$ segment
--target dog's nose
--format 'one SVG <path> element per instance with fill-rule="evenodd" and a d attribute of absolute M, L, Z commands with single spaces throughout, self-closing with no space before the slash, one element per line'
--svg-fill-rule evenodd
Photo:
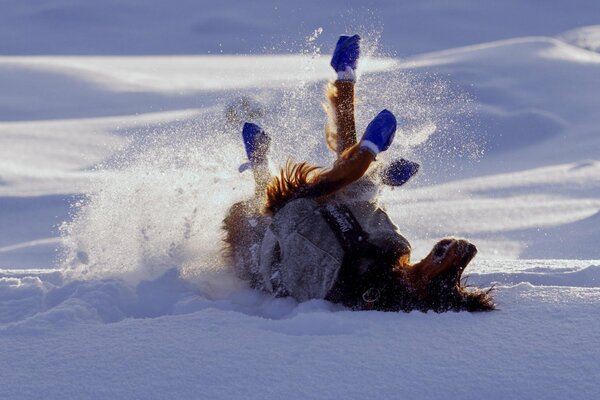
<path fill-rule="evenodd" d="M 470 243 L 468 243 L 468 252 L 473 255 L 473 256 L 477 254 L 478 251 L 476 246 L 474 244 Z"/>

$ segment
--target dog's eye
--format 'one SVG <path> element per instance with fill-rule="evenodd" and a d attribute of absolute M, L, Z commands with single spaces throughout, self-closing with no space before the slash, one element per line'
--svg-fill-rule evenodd
<path fill-rule="evenodd" d="M 451 240 L 445 239 L 436 244 L 434 251 L 434 256 L 439 259 L 443 257 L 447 251 L 449 247 L 452 242 Z"/>
<path fill-rule="evenodd" d="M 436 258 L 440 258 L 443 257 L 447 249 L 445 246 L 437 246 L 434 254 Z"/>

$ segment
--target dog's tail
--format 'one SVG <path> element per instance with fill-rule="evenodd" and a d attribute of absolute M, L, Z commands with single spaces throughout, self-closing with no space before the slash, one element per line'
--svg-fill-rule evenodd
<path fill-rule="evenodd" d="M 295 164 L 288 160 L 285 167 L 281 169 L 280 176 L 273 177 L 266 187 L 266 196 L 265 211 L 270 214 L 274 214 L 286 205 L 290 201 L 296 198 L 302 197 L 302 193 L 314 182 L 322 169 L 305 162 Z"/>

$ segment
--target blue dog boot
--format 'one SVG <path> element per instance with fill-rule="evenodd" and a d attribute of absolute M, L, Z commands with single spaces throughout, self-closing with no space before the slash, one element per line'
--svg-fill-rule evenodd
<path fill-rule="evenodd" d="M 239 169 L 241 172 L 255 165 L 263 164 L 267 162 L 267 154 L 270 144 L 270 138 L 262 128 L 256 124 L 247 122 L 243 125 L 242 136 L 246 152 L 249 162 L 241 165 Z"/>
<path fill-rule="evenodd" d="M 395 116 L 389 110 L 384 109 L 369 123 L 363 136 L 360 143 L 360 146 L 366 148 L 376 156 L 381 152 L 387 150 L 391 144 L 395 135 L 397 124 Z"/>
<path fill-rule="evenodd" d="M 360 36 L 356 34 L 352 36 L 347 36 L 343 35 L 339 37 L 330 64 L 338 74 L 338 80 L 347 80 L 352 81 L 356 80 L 355 71 L 357 67 L 357 62 L 360 55 Z"/>
<path fill-rule="evenodd" d="M 401 186 L 411 179 L 415 175 L 416 175 L 420 168 L 419 164 L 415 162 L 401 158 L 392 162 L 382 171 L 381 176 L 382 182 L 386 185 L 394 187 Z"/>

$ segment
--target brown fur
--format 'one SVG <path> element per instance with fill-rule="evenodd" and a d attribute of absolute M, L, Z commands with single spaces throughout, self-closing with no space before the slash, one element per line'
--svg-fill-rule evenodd
<path fill-rule="evenodd" d="M 462 276 L 464 270 L 477 253 L 476 247 L 464 239 L 450 238 L 444 238 L 437 243 L 427 257 L 411 267 L 405 267 L 408 272 L 402 276 L 409 284 L 412 290 L 412 294 L 415 298 L 414 308 L 425 310 L 433 310 L 437 312 L 466 310 L 467 311 L 489 311 L 495 308 L 492 298 L 489 294 L 491 289 L 486 291 L 476 288 L 469 288 Z"/>
<path fill-rule="evenodd" d="M 328 122 L 325 128 L 326 143 L 330 149 L 340 155 L 348 148 L 357 143 L 354 113 L 354 83 L 345 81 L 337 81 L 328 83 L 325 93 L 327 101 L 324 105 L 324 109 L 328 117 Z"/>
<path fill-rule="evenodd" d="M 269 214 L 273 214 L 280 210 L 288 202 L 299 195 L 301 190 L 308 187 L 315 179 L 318 174 L 322 169 L 304 162 L 295 164 L 288 160 L 285 167 L 281 169 L 279 178 L 275 175 L 268 184 L 266 190 L 266 196 L 265 211 Z"/>
<path fill-rule="evenodd" d="M 338 152 L 338 144 L 340 141 L 338 135 L 338 125 L 336 111 L 337 96 L 338 94 L 336 86 L 331 82 L 326 85 L 325 94 L 328 101 L 323 104 L 323 108 L 328 118 L 328 121 L 325 127 L 325 137 L 327 146 L 332 151 L 336 153 Z"/>
<path fill-rule="evenodd" d="M 344 150 L 332 168 L 326 170 L 322 168 L 313 166 L 305 162 L 295 164 L 288 160 L 285 168 L 280 169 L 280 175 L 272 178 L 268 183 L 265 190 L 266 198 L 265 213 L 271 215 L 275 213 L 292 200 L 299 197 L 324 198 L 338 191 L 362 177 L 374 160 L 374 156 L 370 151 L 360 148 L 358 143 Z"/>
<path fill-rule="evenodd" d="M 228 262 L 236 264 L 238 260 L 235 258 L 235 249 L 242 247 L 245 241 L 244 238 L 247 237 L 247 230 L 241 222 L 249 215 L 249 208 L 246 202 L 237 202 L 230 207 L 226 216 L 223 221 L 222 228 L 225 234 L 223 239 L 224 245 L 221 252 Z"/>
<path fill-rule="evenodd" d="M 223 241 L 222 255 L 229 263 L 233 265 L 239 277 L 250 282 L 254 288 L 260 280 L 260 275 L 257 267 L 253 262 L 252 246 L 261 242 L 269 222 L 269 218 L 259 213 L 258 205 L 254 198 L 253 200 L 238 202 L 231 206 L 223 222 L 223 229 L 225 233 Z"/>

